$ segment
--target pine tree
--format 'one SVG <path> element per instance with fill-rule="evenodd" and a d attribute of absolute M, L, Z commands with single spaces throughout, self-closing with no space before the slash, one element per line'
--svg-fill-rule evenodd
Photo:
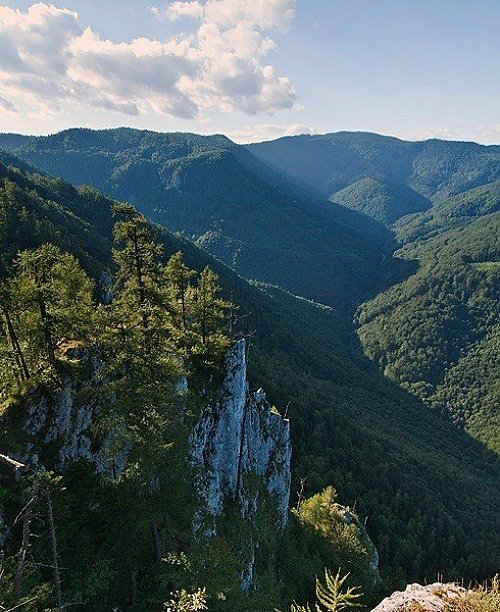
<path fill-rule="evenodd" d="M 230 339 L 224 329 L 224 324 L 227 318 L 227 314 L 231 307 L 231 303 L 219 297 L 220 289 L 218 276 L 207 266 L 201 273 L 196 290 L 193 312 L 193 322 L 192 327 L 195 337 L 195 341 L 192 348 L 193 358 L 198 367 L 207 368 L 217 368 L 230 343 Z"/>
<path fill-rule="evenodd" d="M 16 274 L 0 284 L 0 395 L 5 398 L 11 394 L 18 384 L 35 377 L 39 379 L 50 373 L 55 374 L 62 356 L 61 349 L 68 343 L 89 344 L 95 341 L 95 326 L 93 297 L 93 285 L 75 258 L 51 244 L 45 244 L 35 249 L 20 252 L 15 262 Z"/>
<path fill-rule="evenodd" d="M 20 252 L 16 262 L 18 272 L 10 283 L 12 298 L 18 313 L 19 326 L 31 360 L 37 368 L 43 367 L 45 361 L 53 369 L 56 365 L 57 359 L 56 350 L 63 341 L 91 342 L 93 338 L 93 320 L 94 308 L 92 296 L 93 284 L 74 257 L 61 251 L 56 245 L 45 244 L 36 249 Z"/>
<path fill-rule="evenodd" d="M 153 344 L 160 341 L 159 333 L 163 328 L 161 320 L 164 308 L 161 288 L 163 269 L 160 259 L 163 249 L 156 241 L 150 225 L 143 216 L 137 213 L 132 207 L 125 205 L 117 205 L 113 211 L 122 218 L 114 226 L 114 238 L 116 246 L 113 250 L 113 257 L 116 265 L 115 308 L 122 307 L 125 327 L 121 328 L 123 333 L 135 333 L 138 328 L 142 336 L 141 349 L 148 354 L 154 349 Z"/>
<path fill-rule="evenodd" d="M 161 464 L 173 441 L 176 417 L 174 409 L 178 401 L 177 384 L 182 374 L 182 362 L 176 355 L 169 333 L 171 318 L 165 286 L 165 267 L 161 261 L 162 250 L 149 223 L 130 206 L 117 205 L 114 212 L 119 218 L 114 227 L 115 246 L 113 253 L 116 271 L 112 303 L 101 307 L 103 326 L 103 344 L 106 355 L 106 377 L 115 400 L 107 417 L 116 420 L 115 429 L 123 432 L 124 443 L 134 447 L 137 458 L 135 478 L 143 481 L 151 478 L 156 466 Z"/>
<path fill-rule="evenodd" d="M 183 260 L 182 253 L 179 251 L 171 256 L 165 269 L 166 280 L 169 288 L 169 301 L 172 318 L 172 327 L 181 330 L 187 330 L 189 326 L 192 313 L 194 294 L 191 281 L 196 274 L 195 271 L 187 267 Z"/>

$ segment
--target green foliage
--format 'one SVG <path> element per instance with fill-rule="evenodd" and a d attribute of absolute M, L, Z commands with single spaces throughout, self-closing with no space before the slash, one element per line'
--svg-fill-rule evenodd
<path fill-rule="evenodd" d="M 230 302 L 220 297 L 221 289 L 218 276 L 208 266 L 203 269 L 195 286 L 192 281 L 196 274 L 194 270 L 190 270 L 184 263 L 181 252 L 176 252 L 170 258 L 165 269 L 165 276 L 168 307 L 171 321 L 169 332 L 179 354 L 185 359 L 187 366 L 197 373 L 216 372 L 220 367 L 224 355 L 230 343 L 227 331 L 229 311 L 234 307 Z"/>
<path fill-rule="evenodd" d="M 368 356 L 378 362 L 386 374 L 417 395 L 438 412 L 450 417 L 498 453 L 500 444 L 497 414 L 497 385 L 494 374 L 498 369 L 498 305 L 499 267 L 484 265 L 488 262 L 495 262 L 500 224 L 500 213 L 494 213 L 468 222 L 461 227 L 406 245 L 402 253 L 406 257 L 418 257 L 422 265 L 417 273 L 362 306 L 358 315 L 360 339 Z"/>
<path fill-rule="evenodd" d="M 365 535 L 355 514 L 342 506 L 337 501 L 337 493 L 332 486 L 325 488 L 322 492 L 300 502 L 295 512 L 299 520 L 303 525 L 307 525 L 324 538 L 330 542 L 336 553 L 340 558 L 345 566 L 357 567 L 359 571 L 367 568 L 370 556 L 373 552 L 373 547 Z"/>
<path fill-rule="evenodd" d="M 178 399 L 176 385 L 182 373 L 182 364 L 168 335 L 168 305 L 163 295 L 164 267 L 160 261 L 162 250 L 147 222 L 130 207 L 115 207 L 116 213 L 122 216 L 116 224 L 114 233 L 116 247 L 112 253 L 116 266 L 116 279 L 113 289 L 113 298 L 110 304 L 100 307 L 102 314 L 102 344 L 105 354 L 106 369 L 105 378 L 110 381 L 108 392 L 118 400 L 111 403 L 106 429 L 114 419 L 114 429 L 120 432 L 125 421 L 125 430 L 133 434 L 135 447 L 142 462 L 147 458 L 151 466 L 158 462 L 157 451 L 160 455 L 168 449 L 169 443 L 163 440 L 163 435 L 174 427 L 172 420 L 172 409 Z"/>
<path fill-rule="evenodd" d="M 191 593 L 184 590 L 172 594 L 174 598 L 170 602 L 165 604 L 165 612 L 197 612 L 208 609 L 206 605 L 206 589 L 199 589 Z"/>
<path fill-rule="evenodd" d="M 344 586 L 350 574 L 342 576 L 340 570 L 335 574 L 325 569 L 324 583 L 316 577 L 316 602 L 314 606 L 315 612 L 339 612 L 343 610 L 353 610 L 357 608 L 363 607 L 358 601 L 362 594 L 357 587 L 348 587 Z M 308 604 L 304 607 L 293 603 L 291 607 L 291 612 L 312 612 L 311 608 Z"/>
<path fill-rule="evenodd" d="M 31 587 L 26 594 L 16 595 L 15 590 L 15 583 L 16 561 L 13 557 L 4 558 L 3 556 L 0 560 L 0 610 L 7 612 L 19 609 L 25 610 L 29 612 L 51 612 L 55 609 L 50 606 L 52 587 L 49 583 L 39 583 Z"/>
<path fill-rule="evenodd" d="M 63 358 L 62 350 L 72 343 L 90 344 L 95 340 L 93 295 L 93 284 L 72 255 L 63 252 L 55 245 L 47 244 L 30 251 L 21 251 L 16 260 L 17 275 L 2 284 L 0 289 L 2 300 L 1 309 L 3 333 L 0 337 L 0 357 L 4 366 L 1 370 L 2 391 L 0 398 L 5 400 L 13 389 L 14 384 L 31 378 L 48 379 Z"/>
<path fill-rule="evenodd" d="M 318 612 L 339 612 L 346 609 L 349 610 L 357 607 L 361 607 L 357 601 L 362 595 L 356 587 L 343 587 L 349 575 L 341 576 L 340 569 L 335 576 L 326 568 L 325 573 L 324 584 L 317 578 L 316 585 L 316 594 L 318 602 L 316 606 Z"/>
<path fill-rule="evenodd" d="M 238 333 L 253 334 L 250 352 L 251 386 L 264 386 L 270 401 L 289 408 L 293 447 L 293 485 L 299 475 L 307 477 L 306 495 L 311 495 L 334 481 L 341 499 L 356 507 L 360 517 L 369 516 L 368 529 L 380 553 L 382 573 L 386 589 L 400 588 L 406 580 L 432 580 L 439 570 L 450 579 L 483 577 L 494 572 L 500 563 L 498 541 L 490 535 L 498 531 L 499 479 L 494 460 L 480 445 L 424 409 L 424 405 L 385 378 L 360 355 L 350 356 L 339 343 L 339 335 L 350 341 L 350 328 L 342 327 L 333 308 L 295 297 L 274 286 L 253 286 L 181 238 L 153 226 L 152 231 L 164 248 L 163 262 L 182 249 L 186 268 L 201 271 L 208 264 L 220 277 L 222 296 L 240 305 Z M 110 486 L 91 474 L 89 466 L 71 465 L 64 471 L 66 490 L 57 501 L 56 513 L 64 527 L 59 534 L 65 587 L 87 600 L 89 610 L 102 612 L 125 600 L 131 606 L 133 572 L 141 598 L 134 609 L 161 609 L 173 589 L 195 590 L 203 581 L 188 584 L 167 564 L 155 561 L 151 522 L 155 522 L 168 551 L 191 550 L 187 540 L 193 503 L 189 495 L 189 477 L 178 442 L 161 453 L 169 467 L 161 466 L 160 488 L 156 492 L 137 486 L 141 480 L 130 477 Z M 102 295 L 101 274 L 111 270 L 112 202 L 90 189 L 77 190 L 59 180 L 39 175 L 12 158 L 10 168 L 0 165 L 0 175 L 15 183 L 20 194 L 14 220 L 6 232 L 12 240 L 1 248 L 8 273 L 18 251 L 51 242 L 72 253 L 96 281 L 96 296 Z M 332 545 L 312 530 L 305 538 L 303 526 L 294 518 L 278 563 L 283 571 L 276 586 L 276 572 L 258 576 L 257 601 L 263 588 L 274 594 L 282 588 L 285 603 L 308 600 L 313 576 L 326 567 L 341 567 L 341 559 L 332 559 Z M 2 448 L 13 448 L 24 435 L 18 401 L 10 404 L 0 420 Z M 230 547 L 221 543 L 218 552 L 207 556 L 218 559 L 217 568 L 225 585 L 238 583 L 233 574 L 240 561 Z M 483 259 L 472 259 L 471 268 L 481 274 L 489 272 L 475 264 L 490 261 L 486 226 L 481 238 Z M 20 509 L 12 499 L 0 500 L 10 525 Z M 220 604 L 230 610 L 234 600 L 241 604 L 236 588 Z M 311 271 L 308 260 L 296 274 Z M 167 428 L 169 440 L 183 438 Z M 366 590 L 364 582 L 351 572 L 351 577 Z M 97 155 L 96 168 L 106 162 Z M 467 240 L 461 240 L 462 252 L 467 250 Z M 140 401 L 133 402 L 134 411 L 140 409 Z M 182 148 L 183 136 L 177 143 L 171 146 Z M 68 157 L 67 169 L 76 168 Z M 319 282 L 310 276 L 311 288 Z M 108 320 L 99 312 L 99 323 Z"/>
<path fill-rule="evenodd" d="M 293 600 L 307 599 L 309 585 L 321 569 L 328 563 L 340 568 L 342 572 L 350 573 L 350 583 L 361 585 L 365 593 L 371 597 L 380 585 L 378 571 L 371 566 L 375 550 L 356 514 L 338 503 L 335 489 L 328 487 L 321 492 L 301 501 L 292 512 L 296 518 L 292 523 L 288 538 L 284 545 L 283 556 L 284 571 L 289 578 L 289 590 L 285 591 L 287 598 Z M 300 572 L 295 568 L 300 565 Z M 309 584 L 303 580 L 307 577 Z"/>

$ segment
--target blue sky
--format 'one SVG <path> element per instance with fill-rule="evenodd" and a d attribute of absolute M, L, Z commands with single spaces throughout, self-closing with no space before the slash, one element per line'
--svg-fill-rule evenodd
<path fill-rule="evenodd" d="M 243 0 L 54 0 L 53 4 L 0 0 L 0 132 L 49 133 L 71 126 L 108 127 L 123 125 L 165 131 L 223 132 L 240 142 L 268 139 L 294 133 L 367 130 L 414 140 L 432 137 L 500 143 L 500 0 Z"/>

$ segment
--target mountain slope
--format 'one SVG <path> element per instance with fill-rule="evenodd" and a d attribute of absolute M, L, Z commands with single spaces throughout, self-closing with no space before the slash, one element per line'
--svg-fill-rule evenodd
<path fill-rule="evenodd" d="M 431 202 L 407 186 L 392 183 L 386 179 L 382 180 L 369 177 L 365 177 L 330 196 L 331 201 L 363 213 L 388 226 L 400 218 L 409 214 L 425 211 L 431 207 Z"/>
<path fill-rule="evenodd" d="M 498 416 L 499 399 L 497 379 L 500 366 L 498 349 L 500 336 L 499 316 L 500 256 L 500 213 L 496 212 L 458 225 L 406 244 L 401 253 L 405 258 L 418 259 L 421 267 L 416 274 L 362 305 L 359 316 L 359 335 L 367 355 L 378 362 L 385 372 L 438 411 L 448 415 L 498 453 L 500 449 L 500 423 Z"/>
<path fill-rule="evenodd" d="M 497 357 L 499 315 L 498 300 L 500 245 L 498 218 L 500 203 L 500 147 L 434 140 L 414 143 L 372 134 L 342 132 L 320 136 L 293 137 L 249 146 L 255 155 L 284 172 L 293 173 L 306 184 L 314 184 L 333 200 L 366 213 L 390 225 L 401 245 L 398 257 L 419 269 L 363 305 L 358 313 L 359 335 L 366 354 L 377 362 L 385 373 L 437 411 L 450 418 L 497 452 L 500 448 L 498 414 L 499 405 L 498 388 L 495 381 L 500 366 Z"/>
<path fill-rule="evenodd" d="M 424 241 L 437 235 L 464 226 L 476 218 L 500 211 L 500 180 L 473 189 L 467 190 L 453 197 L 438 199 L 431 209 L 422 214 L 409 215 L 396 223 L 394 227 L 398 240 L 403 243 L 408 243 Z"/>
<path fill-rule="evenodd" d="M 315 492 L 327 484 L 335 484 L 341 498 L 369 517 L 368 528 L 379 549 L 383 574 L 389 587 L 401 584 L 401 579 L 432 579 L 439 570 L 451 578 L 485 576 L 494 572 L 500 561 L 498 541 L 490 536 L 499 530 L 500 479 L 494 457 L 475 441 L 431 413 L 422 418 L 423 407 L 417 400 L 383 377 L 366 359 L 350 359 L 336 343 L 334 329 L 336 320 L 331 308 L 300 299 L 273 287 L 256 288 L 188 242 L 159 228 L 166 255 L 182 248 L 188 264 L 198 269 L 208 264 L 219 273 L 225 292 L 239 305 L 243 323 L 242 333 L 255 332 L 250 355 L 252 385 L 266 387 L 270 401 L 281 407 L 289 404 L 293 447 L 294 489 L 299 477 L 307 477 L 306 493 Z M 17 185 L 15 196 L 18 213 L 3 221 L 3 254 L 7 268 L 16 249 L 51 239 L 77 255 L 97 279 L 110 264 L 111 201 L 90 190 L 77 190 L 61 181 L 0 165 L 1 175 Z M 300 552 L 288 548 L 282 562 L 294 576 L 294 560 L 301 562 Z M 290 597 L 298 598 L 302 583 L 290 586 Z"/>
<path fill-rule="evenodd" d="M 77 184 L 90 184 L 114 197 L 132 203 L 151 219 L 193 239 L 205 250 L 247 277 L 279 285 L 294 293 L 350 311 L 361 296 L 367 295 L 390 262 L 388 256 L 394 247 L 391 236 L 381 225 L 345 208 L 331 204 L 293 186 L 243 148 L 239 147 L 223 136 L 202 137 L 191 134 L 162 134 L 122 128 L 115 130 L 69 130 L 49 137 L 29 138 L 15 151 L 19 156 L 44 170 Z M 0 145 L 19 144 L 12 135 L 0 136 Z"/>

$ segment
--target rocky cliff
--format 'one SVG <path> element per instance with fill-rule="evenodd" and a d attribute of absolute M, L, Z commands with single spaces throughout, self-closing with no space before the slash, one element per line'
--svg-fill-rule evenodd
<path fill-rule="evenodd" d="M 63 374 L 57 384 L 31 389 L 26 398 L 26 419 L 23 425 L 23 430 L 26 437 L 20 458 L 31 467 L 43 466 L 58 471 L 63 470 L 69 463 L 82 459 L 88 461 L 94 468 L 96 473 L 116 478 L 125 467 L 127 452 L 110 452 L 113 445 L 113 432 L 102 435 L 95 431 L 95 420 L 101 409 L 99 398 L 103 400 L 101 395 L 94 390 L 101 385 L 100 375 L 102 364 L 98 356 L 87 349 L 68 347 L 65 351 L 66 357 L 72 361 L 75 368 L 72 373 Z"/>
<path fill-rule="evenodd" d="M 256 521 L 259 512 L 265 508 L 268 515 L 273 518 L 275 531 L 281 532 L 287 523 L 290 492 L 290 471 L 291 445 L 288 419 L 284 419 L 270 406 L 262 389 L 250 394 L 247 378 L 246 344 L 242 339 L 230 349 L 226 357 L 224 369 L 224 379 L 216 399 L 207 405 L 191 437 L 192 460 L 197 469 L 197 489 L 202 502 L 195 518 L 194 528 L 200 537 L 211 537 L 218 534 L 218 520 L 229 507 L 241 517 L 250 528 L 250 535 L 245 548 L 245 567 L 241 574 L 241 585 L 244 590 L 250 589 L 254 581 L 254 565 L 259 543 Z"/>

